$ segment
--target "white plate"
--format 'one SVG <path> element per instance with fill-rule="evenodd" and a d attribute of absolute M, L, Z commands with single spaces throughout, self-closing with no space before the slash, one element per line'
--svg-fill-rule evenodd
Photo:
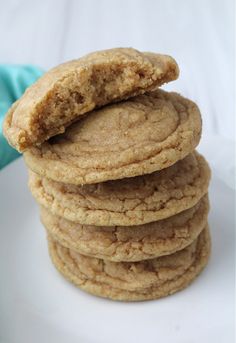
<path fill-rule="evenodd" d="M 225 183 L 216 177 L 213 177 L 210 190 L 210 196 L 212 208 L 210 215 L 210 222 L 213 248 L 210 262 L 204 271 L 190 287 L 174 295 L 160 300 L 138 303 L 122 303 L 106 300 L 89 295 L 81 291 L 62 278 L 54 268 L 49 259 L 44 231 L 40 223 L 38 209 L 27 188 L 27 174 L 23 161 L 19 159 L 4 169 L 0 174 L 0 211 L 1 215 L 0 230 L 0 343 L 74 343 L 137 342 L 172 342 L 176 343 L 233 342 L 234 252 L 234 225 L 233 214 L 234 192 Z"/>

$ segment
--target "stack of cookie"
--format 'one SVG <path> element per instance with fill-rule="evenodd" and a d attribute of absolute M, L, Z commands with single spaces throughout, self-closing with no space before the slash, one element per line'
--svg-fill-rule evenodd
<path fill-rule="evenodd" d="M 5 134 L 11 144 L 24 154 L 25 161 L 29 169 L 29 184 L 32 194 L 40 205 L 41 219 L 47 231 L 50 255 L 55 266 L 64 276 L 82 289 L 96 295 L 113 299 L 130 301 L 160 298 L 184 288 L 196 277 L 207 263 L 210 250 L 210 240 L 207 222 L 209 207 L 207 194 L 210 176 L 210 170 L 204 158 L 194 150 L 199 142 L 201 134 L 201 116 L 197 105 L 175 93 L 169 93 L 159 89 L 162 84 L 178 78 L 178 66 L 170 56 L 148 53 L 141 53 L 133 49 L 112 49 L 94 53 L 55 68 L 47 73 L 27 91 L 20 100 L 13 105 L 6 118 L 4 128 Z"/>

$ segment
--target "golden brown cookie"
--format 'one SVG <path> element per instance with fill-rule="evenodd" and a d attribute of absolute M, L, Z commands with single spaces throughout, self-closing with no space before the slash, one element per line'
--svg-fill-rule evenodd
<path fill-rule="evenodd" d="M 23 151 L 32 146 L 40 144 L 55 135 L 64 132 L 66 127 L 70 125 L 79 116 L 93 109 L 115 101 L 124 99 L 152 90 L 166 82 L 176 79 L 178 76 L 178 67 L 174 59 L 169 56 L 151 53 L 142 53 L 136 50 L 129 48 L 119 48 L 95 52 L 78 59 L 60 65 L 46 73 L 33 85 L 29 87 L 20 100 L 16 102 L 8 112 L 4 125 L 4 133 L 10 144 L 19 151 Z"/>
<path fill-rule="evenodd" d="M 116 262 L 127 261 L 139 261 L 147 259 L 152 259 L 161 256 L 171 254 L 186 247 L 194 241 L 206 225 L 209 208 L 208 196 L 204 196 L 194 207 L 169 218 L 139 226 L 123 227 L 116 226 L 112 227 L 102 227 L 81 225 L 51 214 L 47 209 L 41 207 L 41 220 L 50 235 L 62 245 L 68 248 L 72 248 L 81 254 Z"/>
<path fill-rule="evenodd" d="M 64 134 L 54 137 L 48 142 L 39 147 L 35 147 L 25 152 L 24 157 L 29 168 L 41 175 L 57 181 L 74 184 L 88 184 L 145 174 L 168 167 L 192 152 L 200 140 L 201 130 L 201 118 L 199 110 L 195 104 L 175 93 L 169 93 L 161 90 L 130 99 L 127 101 L 104 107 L 86 116 L 66 130 Z"/>
<path fill-rule="evenodd" d="M 82 224 L 101 226 L 112 226 L 116 225 L 129 226 L 142 224 L 166 218 L 194 206 L 207 191 L 210 177 L 210 170 L 207 163 L 203 157 L 196 152 L 166 169 L 154 173 L 132 178 L 113 181 L 97 184 L 81 186 L 77 186 L 55 182 L 41 177 L 34 173 L 30 173 L 29 186 L 33 195 L 39 204 L 47 208 L 53 213 L 72 221 L 78 222 Z"/>
<path fill-rule="evenodd" d="M 84 256 L 69 249 L 62 246 L 51 237 L 49 237 L 49 249 L 52 260 L 59 272 L 65 277 L 83 290 L 98 296 L 105 297 L 115 300 L 128 301 L 137 301 L 155 299 L 169 295 L 183 289 L 191 283 L 206 265 L 210 254 L 210 238 L 207 226 L 194 242 L 184 249 L 172 254 L 149 260 L 138 262 L 112 262 L 105 260 Z"/>

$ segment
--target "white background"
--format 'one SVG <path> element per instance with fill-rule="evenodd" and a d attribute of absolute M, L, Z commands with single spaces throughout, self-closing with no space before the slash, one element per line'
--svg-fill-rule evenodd
<path fill-rule="evenodd" d="M 32 63 L 47 69 L 66 60 L 73 59 L 91 51 L 120 46 L 131 46 L 141 50 L 147 50 L 169 54 L 175 57 L 180 66 L 180 79 L 165 88 L 175 90 L 197 102 L 202 112 L 204 127 L 204 133 L 224 136 L 228 139 L 234 139 L 234 65 L 234 0 L 228 0 L 59 0 L 0 0 L 0 62 L 13 63 Z"/>

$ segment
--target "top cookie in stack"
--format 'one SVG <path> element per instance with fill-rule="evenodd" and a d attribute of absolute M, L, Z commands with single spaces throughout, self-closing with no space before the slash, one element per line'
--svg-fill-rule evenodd
<path fill-rule="evenodd" d="M 209 207 L 207 195 L 210 176 L 210 171 L 205 159 L 194 150 L 200 140 L 202 126 L 200 113 L 196 104 L 176 93 L 159 90 L 159 86 L 178 77 L 178 66 L 170 56 L 150 53 L 141 53 L 133 49 L 120 48 L 93 53 L 80 59 L 66 63 L 49 71 L 25 93 L 23 97 L 13 105 L 7 115 L 4 126 L 4 132 L 10 143 L 17 149 L 24 152 L 25 161 L 30 170 L 29 185 L 33 195 L 41 206 L 41 218 L 48 232 L 49 248 L 53 262 L 63 275 L 85 290 L 98 295 L 120 300 L 140 300 L 156 298 L 172 293 L 185 287 L 204 267 L 209 256 L 210 246 L 207 219 Z"/>
<path fill-rule="evenodd" d="M 48 72 L 26 91 L 19 101 L 14 104 L 7 115 L 4 126 L 5 135 L 11 145 L 21 152 L 35 145 L 38 145 L 54 135 L 64 132 L 66 127 L 68 126 L 80 116 L 96 108 L 113 102 L 122 100 L 153 90 L 164 83 L 174 80 L 178 77 L 178 67 L 175 61 L 169 56 L 151 53 L 141 53 L 136 50 L 129 48 L 118 48 L 92 53 L 82 58 L 62 64 Z"/>

